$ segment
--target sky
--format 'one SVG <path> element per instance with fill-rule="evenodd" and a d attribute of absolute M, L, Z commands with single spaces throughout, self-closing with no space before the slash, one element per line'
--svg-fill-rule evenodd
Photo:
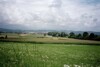
<path fill-rule="evenodd" d="M 82 31 L 96 31 L 100 32 L 100 0 L 0 0 L 0 28 L 16 29 L 20 29 L 37 30 L 65 30 Z"/>

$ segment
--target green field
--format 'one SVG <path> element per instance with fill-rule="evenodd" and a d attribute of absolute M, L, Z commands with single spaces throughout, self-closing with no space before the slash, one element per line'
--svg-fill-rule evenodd
<path fill-rule="evenodd" d="M 3 36 L 8 35 L 8 38 L 6 39 L 0 39 L 0 67 L 100 67 L 100 41 L 96 41 L 82 40 L 72 39 L 68 38 L 56 37 L 45 36 L 44 38 L 43 34 L 14 34 L 9 33 L 5 34 L 1 34 L 0 36 Z"/>
<path fill-rule="evenodd" d="M 85 67 L 100 67 L 100 46 L 96 46 L 82 45 L 77 45 L 71 44 L 73 45 L 67 44 L 42 44 L 26 43 L 22 43 L 6 42 L 0 42 L 0 67 L 64 67 L 65 64 L 70 66 L 71 67 L 75 67 L 73 66 L 78 65 L 82 67 L 82 66 Z"/>

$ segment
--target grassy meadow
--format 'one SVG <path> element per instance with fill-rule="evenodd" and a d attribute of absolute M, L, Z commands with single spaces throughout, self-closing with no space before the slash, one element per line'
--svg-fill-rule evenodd
<path fill-rule="evenodd" d="M 0 67 L 100 67 L 100 42 L 98 41 L 81 40 L 71 39 L 67 38 L 53 37 L 45 36 L 45 38 L 43 34 L 12 34 L 9 33 L 5 34 L 1 34 L 0 36 L 3 36 L 8 35 L 8 38 L 6 39 L 0 39 Z"/>

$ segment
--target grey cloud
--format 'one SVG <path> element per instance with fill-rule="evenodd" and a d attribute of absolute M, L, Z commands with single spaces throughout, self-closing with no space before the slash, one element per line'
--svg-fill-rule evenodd
<path fill-rule="evenodd" d="M 51 4 L 50 3 L 50 7 L 53 7 L 58 8 L 62 6 L 62 1 L 60 0 L 53 0 Z"/>
<path fill-rule="evenodd" d="M 93 30 L 100 31 L 100 19 L 99 21 L 100 16 L 99 11 L 100 13 L 100 8 L 99 10 L 100 5 L 94 6 L 89 5 L 85 4 L 82 4 L 80 1 L 82 0 L 42 0 L 44 1 L 38 0 L 7 0 L 3 1 L 5 0 L 0 0 L 0 27 L 15 28 L 19 27 L 17 28 L 36 29 L 56 29 L 54 30 L 59 29 L 57 30 L 61 29 L 66 30 L 68 29 L 73 30 Z"/>

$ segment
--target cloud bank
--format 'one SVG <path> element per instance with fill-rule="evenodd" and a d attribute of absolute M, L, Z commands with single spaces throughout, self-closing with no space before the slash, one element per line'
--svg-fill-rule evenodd
<path fill-rule="evenodd" d="M 94 31 L 100 31 L 100 0 L 69 0 L 0 0 L 0 27 L 6 28 L 23 29 L 34 29 L 38 30 L 38 29 L 61 30 L 76 30 L 89 31 L 87 30 Z"/>

